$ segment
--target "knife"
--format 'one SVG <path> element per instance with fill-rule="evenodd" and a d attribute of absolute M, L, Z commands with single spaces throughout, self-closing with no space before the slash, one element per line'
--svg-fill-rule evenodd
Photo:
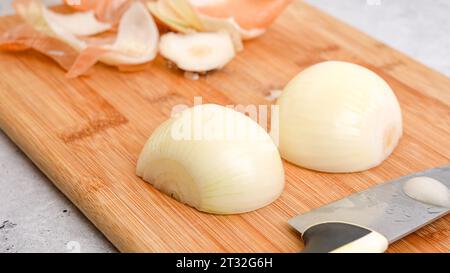
<path fill-rule="evenodd" d="M 447 165 L 402 177 L 373 187 L 293 218 L 288 223 L 301 233 L 305 246 L 301 253 L 328 253 L 332 252 L 349 253 L 359 253 L 363 252 L 382 253 L 387 249 L 388 245 L 402 238 L 437 219 L 446 215 L 450 212 L 450 208 L 438 207 L 412 199 L 403 192 L 403 186 L 405 182 L 414 177 L 428 176 L 435 179 L 450 187 L 450 165 Z"/>

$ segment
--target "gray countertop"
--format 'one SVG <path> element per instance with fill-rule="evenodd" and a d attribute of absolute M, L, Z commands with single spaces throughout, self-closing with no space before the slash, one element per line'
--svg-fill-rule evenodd
<path fill-rule="evenodd" d="M 53 185 L 14 144 L 0 130 L 0 252 L 113 252 L 118 251 L 104 237 Z M 348 23 L 444 74 L 450 76 L 450 0 L 341 0 L 337 1 L 323 0 L 306 0 L 310 3 Z M 0 2 L 0 14 L 11 13 L 10 0 Z M 58 0 L 47 0 L 48 3 L 58 3 Z"/>

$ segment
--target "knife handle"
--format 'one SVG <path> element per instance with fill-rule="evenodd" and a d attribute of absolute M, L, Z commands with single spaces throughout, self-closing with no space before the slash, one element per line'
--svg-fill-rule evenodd
<path fill-rule="evenodd" d="M 300 253 L 384 253 L 388 246 L 388 240 L 379 233 L 369 229 L 348 223 L 332 222 L 328 222 L 315 225 L 309 228 L 304 232 L 302 237 L 306 247 Z"/>

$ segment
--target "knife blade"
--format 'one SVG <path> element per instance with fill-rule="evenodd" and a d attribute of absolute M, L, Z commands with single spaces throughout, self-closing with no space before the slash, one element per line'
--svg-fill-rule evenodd
<path fill-rule="evenodd" d="M 369 238 L 362 239 L 368 234 L 372 239 L 381 235 L 386 239 L 386 245 L 402 238 L 439 218 L 444 216 L 450 212 L 450 208 L 439 207 L 424 203 L 411 198 L 403 192 L 403 186 L 405 182 L 414 177 L 428 176 L 435 179 L 450 187 L 450 165 L 444 166 L 405 176 L 370 188 L 293 218 L 289 220 L 289 224 L 302 234 L 305 244 L 305 252 L 331 252 L 347 244 L 357 241 L 373 244 L 377 244 Z M 354 244 L 349 250 L 357 251 Z"/>

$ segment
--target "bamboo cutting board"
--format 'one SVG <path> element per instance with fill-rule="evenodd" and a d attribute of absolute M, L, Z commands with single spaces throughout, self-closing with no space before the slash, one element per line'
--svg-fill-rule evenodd
<path fill-rule="evenodd" d="M 284 13 L 264 36 L 246 44 L 246 49 L 222 71 L 213 73 L 196 81 L 184 78 L 182 73 L 167 69 L 162 59 L 157 59 L 143 72 L 121 73 L 114 69 L 100 65 L 95 67 L 90 76 L 71 80 L 65 78 L 63 71 L 47 58 L 33 52 L 16 54 L 0 53 L 0 127 L 54 183 L 121 251 L 186 252 L 298 252 L 302 247 L 300 236 L 286 224 L 289 218 L 395 177 L 450 163 L 450 80 L 298 0 Z M 365 65 L 381 75 L 393 87 L 403 109 L 405 132 L 399 146 L 388 160 L 375 169 L 357 174 L 327 174 L 314 172 L 285 163 L 287 186 L 280 199 L 269 206 L 251 213 L 231 216 L 217 216 L 205 214 L 183 205 L 160 193 L 135 175 L 135 165 L 140 151 L 152 131 L 170 115 L 172 106 L 179 104 L 193 105 L 193 96 L 203 96 L 203 103 L 232 104 L 269 104 L 264 98 L 271 90 L 281 88 L 297 73 L 310 65 L 325 60 L 345 60 Z M 389 248 L 389 252 L 450 252 L 450 215 L 396 243 Z M 0 18 L 1 33 L 19 21 L 16 17 Z"/>

